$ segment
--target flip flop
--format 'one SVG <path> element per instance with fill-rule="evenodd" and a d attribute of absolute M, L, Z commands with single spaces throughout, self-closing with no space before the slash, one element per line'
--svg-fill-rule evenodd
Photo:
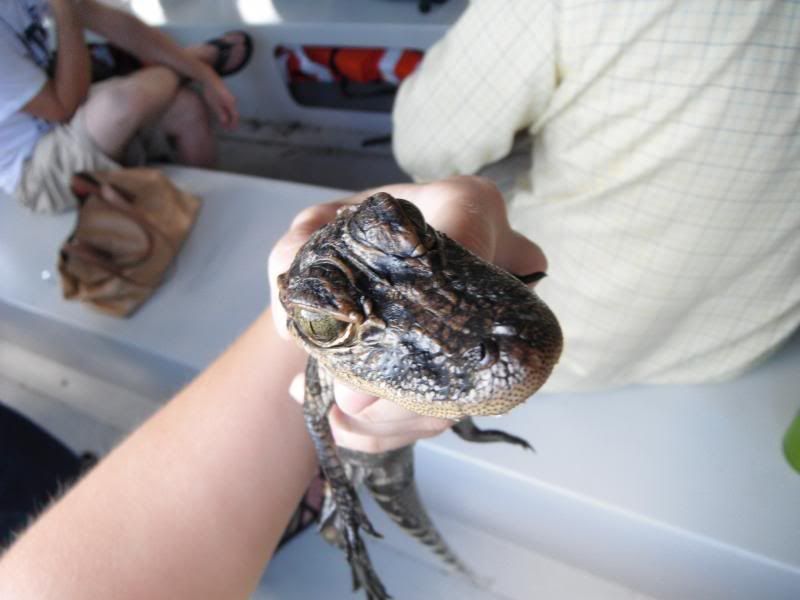
<path fill-rule="evenodd" d="M 253 44 L 251 36 L 245 31 L 241 30 L 234 30 L 226 32 L 223 36 L 208 40 L 204 43 L 214 46 L 218 49 L 217 57 L 212 67 L 220 77 L 227 77 L 235 74 L 242 70 L 249 62 L 251 58 L 253 49 Z M 237 42 L 231 42 L 223 38 L 233 34 L 241 35 L 244 48 L 244 53 L 238 65 L 227 69 L 225 67 Z"/>
<path fill-rule="evenodd" d="M 321 474 L 318 474 L 312 481 L 304 496 L 301 500 L 290 520 L 278 545 L 279 548 L 308 528 L 311 524 L 319 522 L 321 512 L 324 492 L 324 481 Z"/>

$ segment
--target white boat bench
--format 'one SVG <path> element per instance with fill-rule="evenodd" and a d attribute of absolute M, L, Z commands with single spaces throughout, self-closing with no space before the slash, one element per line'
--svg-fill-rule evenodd
<path fill-rule="evenodd" d="M 164 170 L 175 183 L 200 197 L 203 202 L 196 225 L 161 287 L 131 318 L 121 319 L 107 316 L 62 298 L 56 265 L 59 248 L 74 227 L 75 213 L 54 216 L 32 214 L 5 197 L 0 203 L 0 302 L 32 332 L 45 333 L 45 347 L 33 347 L 68 365 L 84 368 L 95 375 L 127 382 L 128 363 L 124 358 L 168 365 L 182 374 L 171 383 L 181 384 L 213 360 L 268 305 L 267 258 L 271 247 L 285 231 L 295 214 L 306 206 L 340 197 L 346 192 L 326 188 L 170 165 Z M 103 364 L 101 371 L 86 363 L 78 350 L 93 362 L 112 353 L 123 359 L 118 369 Z M 146 381 L 130 382 L 141 392 L 151 391 Z M 63 344 L 53 342 L 53 333 L 60 342 L 59 333 L 68 334 Z M 17 330 L 31 344 L 33 336 Z M 72 335 L 78 335 L 79 345 L 74 344 Z"/>
<path fill-rule="evenodd" d="M 800 475 L 790 469 L 781 452 L 781 437 L 800 406 L 800 337 L 796 337 L 763 366 L 731 382 L 699 386 L 633 387 L 607 393 L 539 395 L 500 421 L 488 422 L 528 438 L 538 451 L 534 455 L 512 447 L 469 445 L 448 434 L 418 445 L 418 479 L 421 492 L 453 545 L 478 572 L 495 580 L 485 591 L 441 575 L 434 559 L 391 530 L 392 525 L 378 517 L 378 526 L 391 535 L 373 553 L 389 588 L 400 598 L 642 598 L 646 595 L 674 599 L 800 599 Z M 0 353 L 15 345 L 152 399 L 150 411 L 218 355 L 268 303 L 266 262 L 269 250 L 300 208 L 343 195 L 340 190 L 170 166 L 166 170 L 173 180 L 205 201 L 197 224 L 163 287 L 130 319 L 114 319 L 62 299 L 55 266 L 58 248 L 71 230 L 75 215 L 43 216 L 30 214 L 8 198 L 0 198 L 0 343 Z M 303 536 L 279 554 L 264 579 L 259 598 L 351 598 L 345 563 L 313 536 Z"/>

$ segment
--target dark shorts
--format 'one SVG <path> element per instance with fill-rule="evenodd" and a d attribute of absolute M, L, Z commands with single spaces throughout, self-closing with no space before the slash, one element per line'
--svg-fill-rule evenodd
<path fill-rule="evenodd" d="M 59 491 L 78 477 L 82 469 L 82 460 L 55 438 L 22 415 L 0 403 L 0 549 L 6 547 L 15 535 L 23 528 L 30 518 L 42 510 Z"/>

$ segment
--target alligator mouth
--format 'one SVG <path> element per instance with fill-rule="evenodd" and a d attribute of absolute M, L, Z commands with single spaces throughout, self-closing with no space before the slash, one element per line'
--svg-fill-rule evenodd
<path fill-rule="evenodd" d="M 512 384 L 505 387 L 488 389 L 483 393 L 477 393 L 467 398 L 459 400 L 448 399 L 439 392 L 435 394 L 419 394 L 402 390 L 388 381 L 368 380 L 341 371 L 335 376 L 351 386 L 365 393 L 387 399 L 414 413 L 425 416 L 457 420 L 470 416 L 493 416 L 505 414 L 531 397 L 547 379 L 554 365 L 538 365 L 537 368 L 530 367 Z M 324 354 L 318 352 L 317 357 L 320 363 L 330 370 L 332 366 L 327 366 Z"/>
<path fill-rule="evenodd" d="M 423 401 L 412 397 L 398 396 L 390 398 L 393 402 L 414 413 L 426 416 L 457 420 L 467 417 L 476 416 L 493 416 L 505 414 L 517 406 L 525 402 L 534 392 L 528 394 L 520 393 L 515 401 L 508 398 L 493 398 L 476 402 L 465 403 L 451 400 L 431 401 Z"/>

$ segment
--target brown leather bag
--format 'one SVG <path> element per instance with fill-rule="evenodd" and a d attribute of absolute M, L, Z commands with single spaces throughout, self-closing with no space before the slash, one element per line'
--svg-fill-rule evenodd
<path fill-rule="evenodd" d="M 199 199 L 179 189 L 160 171 L 150 168 L 130 168 L 111 171 L 75 174 L 70 185 L 78 200 L 78 217 L 75 229 L 61 247 L 58 266 L 64 298 L 80 300 L 103 312 L 117 316 L 129 316 L 154 292 L 194 224 L 200 204 Z"/>

